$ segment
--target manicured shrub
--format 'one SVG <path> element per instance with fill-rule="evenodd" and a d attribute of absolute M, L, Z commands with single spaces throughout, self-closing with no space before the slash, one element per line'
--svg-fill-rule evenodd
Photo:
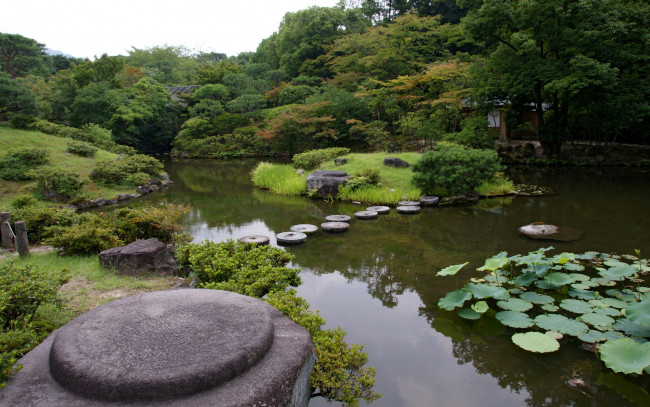
<path fill-rule="evenodd" d="M 97 148 L 88 143 L 76 141 L 73 141 L 67 144 L 67 152 L 80 156 L 85 157 L 94 157 L 97 150 Z"/>
<path fill-rule="evenodd" d="M 62 255 L 93 255 L 113 247 L 121 246 L 125 243 L 114 235 L 114 230 L 112 226 L 106 225 L 101 222 L 86 221 L 81 223 L 74 224 L 66 227 L 56 226 L 51 227 L 49 232 L 51 236 L 44 242 L 57 248 Z"/>
<path fill-rule="evenodd" d="M 474 189 L 484 181 L 491 179 L 495 174 L 502 169 L 496 152 L 492 150 L 476 150 L 457 145 L 446 143 L 440 149 L 427 152 L 422 157 L 413 167 L 414 174 L 413 183 L 425 193 L 446 196 L 464 194 Z"/>
<path fill-rule="evenodd" d="M 26 181 L 31 179 L 27 172 L 31 169 L 33 169 L 48 163 L 47 152 L 46 150 L 37 148 L 26 148 L 6 154 L 0 158 L 0 178 L 10 181 Z"/>
<path fill-rule="evenodd" d="M 334 147 L 332 148 L 313 150 L 294 155 L 292 159 L 293 166 L 296 168 L 301 168 L 307 170 L 311 170 L 316 168 L 323 162 L 349 153 L 350 149 L 343 147 Z"/>
<path fill-rule="evenodd" d="M 10 204 L 10 207 L 14 209 L 19 209 L 36 205 L 39 201 L 31 195 L 23 194 L 25 195 L 20 195 L 13 199 Z"/>
<path fill-rule="evenodd" d="M 153 177 L 158 177 L 163 170 L 163 164 L 155 158 L 142 154 L 138 154 L 124 157 L 118 161 L 118 165 L 128 174 L 143 173 L 147 174 Z"/>
<path fill-rule="evenodd" d="M 12 128 L 19 129 L 29 129 L 32 123 L 36 120 L 34 116 L 27 114 L 13 114 L 10 119 L 10 124 Z"/>
<path fill-rule="evenodd" d="M 42 194 L 51 191 L 55 191 L 61 198 L 66 200 L 76 197 L 82 191 L 84 184 L 79 175 L 74 172 L 50 167 L 46 167 L 38 170 L 29 170 L 28 175 L 37 182 L 37 191 Z"/>
<path fill-rule="evenodd" d="M 97 160 L 94 168 L 90 175 L 91 180 L 107 185 L 115 185 L 127 183 L 138 185 L 142 183 L 135 183 L 143 178 L 141 175 L 135 176 L 131 176 L 134 174 L 144 174 L 147 178 L 143 183 L 152 178 L 159 177 L 163 170 L 163 164 L 153 157 L 140 154 L 129 156 L 116 160 Z"/>
<path fill-rule="evenodd" d="M 103 159 L 96 160 L 95 165 L 89 176 L 91 180 L 107 185 L 114 185 L 119 184 L 127 178 L 128 174 L 115 160 Z"/>
<path fill-rule="evenodd" d="M 12 219 L 25 222 L 30 243 L 40 243 L 50 236 L 50 226 L 69 226 L 78 220 L 79 216 L 73 209 L 69 208 L 61 209 L 50 207 L 44 207 L 28 206 L 12 211 Z"/>
<path fill-rule="evenodd" d="M 130 174 L 125 178 L 128 183 L 136 186 L 146 184 L 152 177 L 145 173 L 139 172 L 138 172 L 134 174 Z"/>

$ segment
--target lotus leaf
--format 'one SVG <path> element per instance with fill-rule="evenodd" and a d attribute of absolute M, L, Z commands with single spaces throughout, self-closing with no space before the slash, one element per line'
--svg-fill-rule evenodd
<path fill-rule="evenodd" d="M 481 278 L 476 278 L 472 277 L 474 278 L 470 278 L 470 281 L 476 283 L 481 283 L 486 281 L 485 279 Z"/>
<path fill-rule="evenodd" d="M 626 318 L 621 318 L 616 321 L 616 323 L 611 327 L 616 330 L 625 332 L 626 335 L 632 336 L 650 338 L 650 328 L 639 325 L 632 322 Z"/>
<path fill-rule="evenodd" d="M 547 335 L 537 332 L 528 332 L 524 333 L 518 333 L 513 335 L 512 338 L 513 343 L 525 350 L 540 353 L 545 353 L 557 351 L 560 346 L 559 342 L 555 339 Z"/>
<path fill-rule="evenodd" d="M 615 267 L 621 265 L 628 265 L 625 263 L 620 261 L 616 256 L 613 256 L 603 262 L 603 264 L 608 266 L 611 267 Z"/>
<path fill-rule="evenodd" d="M 535 285 L 539 288 L 543 290 L 548 290 L 552 288 L 550 284 L 548 282 L 541 280 L 539 280 L 535 282 Z"/>
<path fill-rule="evenodd" d="M 565 334 L 576 336 L 580 333 L 588 331 L 588 326 L 582 322 L 578 321 L 574 319 L 570 319 L 561 315 L 555 314 L 545 315 L 547 314 L 537 316 L 534 321 L 536 325 L 543 329 L 556 331 Z"/>
<path fill-rule="evenodd" d="M 606 340 L 616 340 L 622 338 L 626 337 L 625 336 L 623 333 L 616 331 L 604 331 L 603 334 L 605 336 Z"/>
<path fill-rule="evenodd" d="M 634 295 L 626 294 L 618 290 L 614 289 L 610 289 L 606 291 L 606 294 L 619 300 L 625 302 L 632 302 L 636 301 L 636 297 Z M 626 304 L 621 307 L 622 309 L 628 305 Z"/>
<path fill-rule="evenodd" d="M 549 304 L 554 302 L 554 301 L 553 297 L 547 295 L 534 293 L 535 292 L 527 292 L 520 295 L 521 299 L 528 301 L 535 304 Z"/>
<path fill-rule="evenodd" d="M 547 263 L 542 263 L 538 264 L 534 264 L 522 270 L 525 272 L 535 272 L 538 276 L 539 277 L 544 277 L 548 272 L 549 267 Z"/>
<path fill-rule="evenodd" d="M 562 270 L 564 269 L 562 265 L 556 265 L 550 268 L 553 270 L 557 270 L 556 271 Z"/>
<path fill-rule="evenodd" d="M 628 304 L 626 302 L 613 298 L 604 298 L 599 301 L 607 306 L 615 308 L 621 309 L 625 308 Z"/>
<path fill-rule="evenodd" d="M 533 326 L 534 324 L 533 320 L 527 315 L 525 313 L 512 311 L 502 311 L 497 313 L 496 313 L 495 317 L 503 324 L 510 327 L 515 328 L 527 328 Z"/>
<path fill-rule="evenodd" d="M 486 260 L 485 265 L 477 269 L 479 271 L 494 271 L 498 269 L 500 269 L 509 263 L 509 259 L 504 257 L 493 257 Z"/>
<path fill-rule="evenodd" d="M 559 288 L 566 285 L 570 284 L 574 282 L 574 280 L 570 274 L 560 273 L 558 272 L 548 273 L 544 279 L 545 282 L 549 284 L 553 288 Z"/>
<path fill-rule="evenodd" d="M 625 263 L 621 263 L 604 271 L 598 272 L 602 277 L 607 279 L 616 281 L 620 281 L 627 277 L 631 277 L 637 273 L 637 270 L 633 267 Z"/>
<path fill-rule="evenodd" d="M 561 334 L 561 333 L 553 331 L 546 331 L 544 334 L 549 336 L 557 340 L 559 340 L 563 339 L 564 335 Z"/>
<path fill-rule="evenodd" d="M 472 298 L 472 293 L 462 289 L 447 293 L 444 298 L 441 298 L 438 303 L 438 306 L 443 309 L 450 311 L 458 307 L 463 306 L 464 302 Z"/>
<path fill-rule="evenodd" d="M 597 298 L 599 298 L 599 294 L 595 292 L 587 290 L 575 289 L 571 288 L 568 292 L 569 296 L 576 298 L 585 300 L 589 300 Z"/>
<path fill-rule="evenodd" d="M 582 300 L 569 299 L 565 299 L 560 302 L 559 306 L 564 309 L 571 312 L 579 314 L 583 314 L 591 312 L 593 307 L 588 303 Z"/>
<path fill-rule="evenodd" d="M 599 253 L 594 251 L 589 251 L 582 254 L 576 255 L 575 256 L 576 259 L 585 260 L 589 260 L 599 255 Z"/>
<path fill-rule="evenodd" d="M 591 280 L 586 280 L 588 281 L 582 281 L 578 284 L 584 285 L 582 286 L 587 286 L 590 288 L 596 287 L 600 284 Z"/>
<path fill-rule="evenodd" d="M 650 291 L 650 287 L 638 287 L 637 291 L 641 292 L 642 293 L 649 293 Z"/>
<path fill-rule="evenodd" d="M 597 328 L 601 328 L 606 329 L 610 327 L 614 324 L 615 320 L 612 318 L 606 315 L 594 313 L 586 313 L 579 317 L 582 321 L 587 323 Z"/>
<path fill-rule="evenodd" d="M 571 273 L 570 276 L 577 282 L 584 282 L 590 280 L 590 277 L 584 274 L 578 273 Z"/>
<path fill-rule="evenodd" d="M 591 280 L 591 281 L 596 283 L 602 286 L 615 286 L 616 284 L 615 282 L 604 278 L 595 278 Z"/>
<path fill-rule="evenodd" d="M 579 283 L 573 283 L 575 284 L 571 284 L 571 287 L 575 289 L 583 290 L 587 290 L 591 288 L 591 286 L 585 284 Z"/>
<path fill-rule="evenodd" d="M 466 319 L 473 320 L 479 319 L 481 316 L 481 314 L 474 311 L 473 309 L 469 308 L 462 308 L 458 313 L 459 316 Z"/>
<path fill-rule="evenodd" d="M 582 265 L 577 263 L 565 263 L 563 268 L 566 270 L 573 271 L 581 271 L 585 269 L 586 268 Z M 584 276 L 588 278 L 585 279 L 589 279 L 589 277 L 588 276 Z"/>
<path fill-rule="evenodd" d="M 640 344 L 633 340 L 628 338 L 622 338 L 614 341 L 609 340 L 600 346 L 600 356 L 606 366 L 617 372 L 621 372 L 627 374 L 633 373 L 642 374 L 644 369 L 650 366 L 650 343 Z"/>
<path fill-rule="evenodd" d="M 641 325 L 647 328 L 650 328 L 650 299 L 647 299 L 638 303 L 631 305 L 625 309 L 625 313 L 628 319 L 632 322 L 636 324 Z"/>
<path fill-rule="evenodd" d="M 487 275 L 484 277 L 485 281 L 492 283 L 502 284 L 503 283 L 508 279 L 506 275 L 499 270 L 499 271 L 496 272 L 492 274 Z"/>
<path fill-rule="evenodd" d="M 487 284 L 479 284 L 469 283 L 464 287 L 473 294 L 475 298 L 479 299 L 488 298 L 494 298 L 498 300 L 508 298 L 509 296 L 508 292 L 504 288 L 491 286 Z"/>
<path fill-rule="evenodd" d="M 524 292 L 522 289 L 516 288 L 512 288 L 514 289 L 510 289 L 510 291 L 509 291 L 511 295 L 516 295 L 520 294 Z"/>
<path fill-rule="evenodd" d="M 533 264 L 540 263 L 543 257 L 543 253 L 530 253 L 526 256 L 520 257 L 517 260 L 517 261 L 516 265 L 529 264 Z"/>
<path fill-rule="evenodd" d="M 471 309 L 480 314 L 485 313 L 489 308 L 487 302 L 483 301 L 479 301 L 477 302 L 471 306 Z"/>
<path fill-rule="evenodd" d="M 612 317 L 620 317 L 622 314 L 621 310 L 614 308 L 609 307 L 605 307 L 603 308 L 595 308 L 594 307 L 593 312 L 600 314 L 605 315 Z"/>
<path fill-rule="evenodd" d="M 466 265 L 468 264 L 468 262 L 464 262 L 466 263 L 449 266 L 437 272 L 436 276 L 445 276 L 454 275 L 461 269 Z"/>
<path fill-rule="evenodd" d="M 584 342 L 591 343 L 601 342 L 606 340 L 604 334 L 600 331 L 595 330 L 591 330 L 585 333 L 579 333 L 577 337 L 582 341 Z"/>
<path fill-rule="evenodd" d="M 496 305 L 505 310 L 523 312 L 530 310 L 533 306 L 532 302 L 527 301 L 517 298 L 510 298 L 505 301 L 498 301 Z"/>
<path fill-rule="evenodd" d="M 538 278 L 537 274 L 534 272 L 526 272 L 516 277 L 512 282 L 514 285 L 527 287 L 533 282 L 537 280 Z"/>
<path fill-rule="evenodd" d="M 567 263 L 567 262 L 575 259 L 575 254 L 566 252 L 563 252 L 553 257 L 554 262 L 559 264 L 563 264 Z"/>
<path fill-rule="evenodd" d="M 553 304 L 545 304 L 541 306 L 542 309 L 548 312 L 552 312 L 550 313 L 557 312 L 559 309 L 559 307 Z"/>

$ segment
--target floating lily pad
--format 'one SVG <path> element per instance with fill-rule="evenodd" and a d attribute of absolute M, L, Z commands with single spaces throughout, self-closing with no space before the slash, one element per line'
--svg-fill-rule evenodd
<path fill-rule="evenodd" d="M 555 331 L 565 334 L 576 336 L 580 333 L 588 331 L 588 326 L 582 322 L 556 314 L 552 314 L 548 315 L 540 315 L 536 317 L 534 321 L 536 325 L 543 329 Z"/>
<path fill-rule="evenodd" d="M 516 288 L 512 288 L 514 289 L 510 289 L 510 291 L 509 291 L 511 295 L 516 295 L 520 294 L 524 292 L 522 289 Z"/>
<path fill-rule="evenodd" d="M 542 309 L 548 312 L 557 312 L 559 309 L 559 307 L 553 304 L 545 304 L 541 306 Z"/>
<path fill-rule="evenodd" d="M 569 296 L 576 298 L 585 300 L 589 300 L 594 299 L 599 297 L 599 294 L 593 291 L 586 290 L 574 289 L 573 288 L 568 291 Z"/>
<path fill-rule="evenodd" d="M 516 259 L 517 261 L 516 265 L 531 264 L 535 264 L 540 263 L 544 256 L 544 254 L 542 253 L 529 253 L 528 255 L 520 257 Z M 546 263 L 546 261 L 543 262 Z"/>
<path fill-rule="evenodd" d="M 591 343 L 601 342 L 606 340 L 606 338 L 602 331 L 595 330 L 591 330 L 585 333 L 580 333 L 577 335 L 578 339 L 579 339 L 584 342 Z"/>
<path fill-rule="evenodd" d="M 529 316 L 524 313 L 520 312 L 508 311 L 503 311 L 496 313 L 495 317 L 503 324 L 510 327 L 515 328 L 527 328 L 533 326 L 534 324 L 533 320 Z"/>
<path fill-rule="evenodd" d="M 553 272 L 546 275 L 544 281 L 549 284 L 551 288 L 559 288 L 563 286 L 568 285 L 574 282 L 574 280 L 570 274 L 561 273 L 557 272 Z"/>
<path fill-rule="evenodd" d="M 463 306 L 464 302 L 472 298 L 472 293 L 462 289 L 447 293 L 444 298 L 441 298 L 438 303 L 438 306 L 443 309 L 450 311 L 458 307 Z"/>
<path fill-rule="evenodd" d="M 575 259 L 575 254 L 566 252 L 563 252 L 553 257 L 553 261 L 556 263 L 560 264 L 564 264 L 570 261 Z"/>
<path fill-rule="evenodd" d="M 580 314 L 584 314 L 592 311 L 592 306 L 588 303 L 582 300 L 566 299 L 561 301 L 559 305 L 561 308 L 574 313 Z"/>
<path fill-rule="evenodd" d="M 582 282 L 589 281 L 590 279 L 590 277 L 584 274 L 578 273 L 570 273 L 572 274 L 568 274 L 574 279 L 575 282 Z"/>
<path fill-rule="evenodd" d="M 601 302 L 602 303 L 610 307 L 621 309 L 625 308 L 628 304 L 624 301 L 614 298 L 604 298 L 600 300 Z M 608 295 L 610 290 L 607 291 Z"/>
<path fill-rule="evenodd" d="M 537 274 L 534 272 L 526 272 L 516 277 L 512 282 L 514 285 L 527 287 L 533 282 L 537 280 L 538 278 Z"/>
<path fill-rule="evenodd" d="M 579 254 L 575 255 L 576 260 L 577 259 L 584 260 L 589 260 L 599 255 L 599 253 L 594 251 L 589 251 L 582 254 Z"/>
<path fill-rule="evenodd" d="M 612 317 L 618 317 L 622 314 L 621 310 L 615 308 L 607 307 L 605 308 L 593 308 L 593 312 L 600 314 L 605 315 Z"/>
<path fill-rule="evenodd" d="M 502 287 L 497 287 L 486 284 L 479 284 L 469 283 L 464 287 L 473 294 L 475 298 L 480 299 L 486 298 L 505 299 L 509 297 L 508 292 Z"/>
<path fill-rule="evenodd" d="M 614 324 L 615 320 L 612 318 L 606 315 L 594 313 L 586 313 L 579 317 L 582 321 L 591 325 L 597 328 L 606 329 L 610 327 Z"/>
<path fill-rule="evenodd" d="M 600 356 L 606 366 L 617 372 L 628 374 L 633 373 L 642 374 L 644 369 L 650 366 L 650 343 L 640 344 L 629 338 L 622 338 L 617 340 L 605 342 L 600 348 Z"/>
<path fill-rule="evenodd" d="M 641 325 L 633 323 L 633 322 L 626 318 L 621 318 L 616 321 L 616 323 L 611 327 L 616 330 L 625 332 L 626 335 L 632 336 L 650 338 L 650 328 L 645 327 Z"/>
<path fill-rule="evenodd" d="M 485 270 L 493 271 L 499 269 L 500 269 L 509 263 L 509 259 L 505 257 L 496 257 L 496 256 L 486 260 L 485 265 L 477 269 L 479 271 L 487 271 Z"/>
<path fill-rule="evenodd" d="M 571 287 L 575 289 L 584 290 L 589 290 L 592 286 L 586 284 L 578 283 L 573 283 L 575 284 L 571 284 Z"/>
<path fill-rule="evenodd" d="M 600 284 L 591 280 L 586 280 L 588 281 L 582 281 L 578 283 L 585 286 L 587 286 L 590 288 L 596 287 L 600 285 Z"/>
<path fill-rule="evenodd" d="M 553 297 L 543 294 L 539 294 L 532 292 L 527 292 L 520 295 L 521 299 L 528 301 L 535 304 L 549 304 L 554 302 L 554 301 Z"/>
<path fill-rule="evenodd" d="M 557 351 L 560 346 L 559 342 L 555 339 L 547 335 L 537 332 L 528 332 L 524 333 L 518 333 L 513 335 L 512 338 L 513 343 L 525 350 L 540 353 L 547 353 Z"/>
<path fill-rule="evenodd" d="M 559 340 L 563 339 L 564 335 L 558 332 L 552 331 L 546 331 L 544 334 L 549 336 L 557 340 Z"/>
<path fill-rule="evenodd" d="M 471 309 L 480 314 L 485 313 L 489 308 L 487 302 L 483 301 L 479 301 L 477 302 L 471 306 Z"/>
<path fill-rule="evenodd" d="M 631 305 L 625 309 L 625 313 L 628 319 L 632 322 L 636 324 L 641 325 L 645 327 L 650 328 L 650 299 L 647 299 L 638 303 Z"/>
<path fill-rule="evenodd" d="M 565 263 L 563 267 L 565 270 L 574 271 L 582 271 L 586 268 L 582 265 L 577 263 Z M 588 276 L 584 276 L 588 279 L 590 278 Z"/>
<path fill-rule="evenodd" d="M 533 306 L 532 302 L 527 301 L 517 298 L 510 298 L 505 301 L 498 301 L 496 305 L 505 310 L 523 312 L 530 310 Z"/>
<path fill-rule="evenodd" d="M 464 308 L 458 312 L 458 315 L 463 318 L 471 320 L 475 320 L 480 318 L 481 314 L 474 311 L 473 309 L 469 308 Z"/>
<path fill-rule="evenodd" d="M 445 276 L 454 275 L 461 269 L 470 262 L 464 262 L 466 263 L 449 266 L 437 272 L 436 276 Z"/>
<path fill-rule="evenodd" d="M 603 334 L 605 336 L 606 340 L 616 340 L 622 338 L 626 337 L 625 336 L 623 333 L 616 331 L 604 331 Z"/>
<path fill-rule="evenodd" d="M 631 277 L 637 273 L 637 270 L 633 267 L 625 263 L 621 263 L 604 271 L 598 273 L 604 278 L 615 281 L 620 281 L 627 277 Z"/>
<path fill-rule="evenodd" d="M 481 278 L 476 278 L 472 277 L 474 278 L 470 278 L 470 281 L 476 283 L 482 283 L 486 281 L 485 279 Z"/>
<path fill-rule="evenodd" d="M 589 281 L 591 281 L 598 284 L 602 286 L 615 286 L 616 284 L 617 283 L 613 281 L 605 278 L 599 277 L 601 278 L 594 278 Z"/>
<path fill-rule="evenodd" d="M 543 290 L 548 290 L 552 288 L 553 288 L 547 281 L 541 280 L 539 280 L 535 282 L 535 285 L 539 288 Z"/>

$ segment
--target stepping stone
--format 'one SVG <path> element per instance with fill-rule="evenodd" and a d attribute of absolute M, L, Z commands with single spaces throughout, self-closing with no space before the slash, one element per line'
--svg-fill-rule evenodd
<path fill-rule="evenodd" d="M 270 239 L 266 236 L 262 235 L 252 235 L 248 236 L 240 237 L 239 241 L 243 243 L 254 243 L 257 245 L 265 245 L 269 244 Z"/>
<path fill-rule="evenodd" d="M 370 220 L 378 218 L 379 214 L 375 211 L 359 211 L 354 214 L 357 219 L 366 220 Z"/>
<path fill-rule="evenodd" d="M 299 224 L 291 227 L 290 230 L 292 232 L 300 232 L 306 234 L 311 234 L 315 233 L 318 229 L 318 227 L 314 225 L 308 224 Z"/>
<path fill-rule="evenodd" d="M 304 233 L 298 232 L 283 232 L 276 235 L 276 239 L 279 244 L 298 244 L 304 242 L 308 236 Z"/>
<path fill-rule="evenodd" d="M 420 206 L 420 202 L 418 201 L 400 201 L 399 203 L 398 201 L 398 206 Z"/>
<path fill-rule="evenodd" d="M 439 197 L 433 196 L 423 196 L 420 198 L 420 202 L 422 206 L 437 206 L 439 202 Z"/>
<path fill-rule="evenodd" d="M 330 215 L 325 218 L 328 222 L 349 222 L 351 219 L 351 217 L 347 215 Z"/>
<path fill-rule="evenodd" d="M 398 213 L 405 214 L 417 214 L 421 211 L 419 206 L 398 206 L 396 209 Z"/>
<path fill-rule="evenodd" d="M 390 208 L 387 206 L 372 206 L 365 209 L 368 211 L 372 211 L 376 212 L 380 215 L 387 214 L 390 212 Z"/>
<path fill-rule="evenodd" d="M 321 224 L 321 229 L 324 231 L 328 232 L 339 233 L 344 232 L 348 230 L 350 226 L 348 223 L 342 222 L 326 222 Z"/>

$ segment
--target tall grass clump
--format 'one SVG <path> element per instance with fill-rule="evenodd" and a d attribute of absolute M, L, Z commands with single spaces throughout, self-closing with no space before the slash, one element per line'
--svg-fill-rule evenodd
<path fill-rule="evenodd" d="M 265 162 L 261 162 L 252 172 L 252 181 L 257 187 L 270 190 L 276 193 L 286 195 L 300 195 L 306 191 L 306 178 L 302 175 L 297 173 L 295 169 L 290 165 L 273 164 Z"/>
<path fill-rule="evenodd" d="M 515 190 L 514 184 L 505 174 L 501 172 L 497 172 L 492 179 L 485 181 L 475 189 L 479 194 L 484 195 L 501 195 L 506 194 Z"/>
<path fill-rule="evenodd" d="M 355 188 L 348 186 L 340 187 L 338 193 L 338 198 L 345 201 L 358 201 L 364 203 L 373 204 L 394 205 L 403 200 L 418 200 L 422 194 L 418 189 L 410 189 L 404 190 L 392 189 L 385 186 L 377 185 L 368 185 Z"/>

